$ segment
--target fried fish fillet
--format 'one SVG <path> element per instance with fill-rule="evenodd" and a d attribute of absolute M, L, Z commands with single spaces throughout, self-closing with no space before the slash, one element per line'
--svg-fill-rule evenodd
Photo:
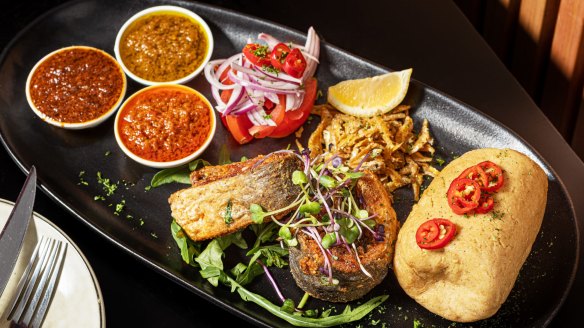
<path fill-rule="evenodd" d="M 357 244 L 360 262 L 371 276 L 365 275 L 360 268 L 354 253 L 348 251 L 344 245 L 338 245 L 331 248 L 333 276 L 339 283 L 333 284 L 328 284 L 325 275 L 321 270 L 324 264 L 323 254 L 314 240 L 301 233 L 298 236 L 299 246 L 290 248 L 290 267 L 294 278 L 299 287 L 315 298 L 333 302 L 348 302 L 362 297 L 377 285 L 385 278 L 393 258 L 395 242 L 398 234 L 399 224 L 387 192 L 378 177 L 370 171 L 366 171 L 364 176 L 359 179 L 356 186 L 357 197 L 361 201 L 360 205 L 370 213 L 376 215 L 375 220 L 377 224 L 383 226 L 382 240 L 375 240 L 370 234 Z"/>
<path fill-rule="evenodd" d="M 252 223 L 250 209 L 250 204 L 258 204 L 267 212 L 283 208 L 293 202 L 302 190 L 292 183 L 292 173 L 296 170 L 302 170 L 302 161 L 290 153 L 274 153 L 267 156 L 259 156 L 247 161 L 218 166 L 208 166 L 192 173 L 191 178 L 193 186 L 173 193 L 169 199 L 172 216 L 190 238 L 194 241 L 206 240 L 235 232 L 244 228 Z M 278 213 L 274 217 L 278 220 L 291 210 Z"/>

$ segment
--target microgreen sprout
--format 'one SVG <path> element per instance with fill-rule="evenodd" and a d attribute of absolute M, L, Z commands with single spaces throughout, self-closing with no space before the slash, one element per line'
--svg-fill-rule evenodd
<path fill-rule="evenodd" d="M 278 222 L 272 216 L 272 221 L 280 226 L 278 233 L 280 242 L 290 246 L 298 245 L 297 234 L 300 232 L 314 241 L 322 253 L 324 262 L 321 270 L 330 285 L 333 281 L 332 262 L 339 259 L 330 251 L 334 247 L 342 247 L 355 257 L 357 263 L 364 275 L 371 276 L 360 261 L 357 245 L 365 235 L 372 236 L 375 241 L 384 241 L 384 227 L 375 220 L 376 215 L 372 215 L 366 210 L 362 208 L 353 192 L 357 180 L 365 174 L 358 169 L 351 170 L 339 156 L 328 154 L 320 155 L 313 159 L 309 157 L 310 152 L 306 150 L 300 153 L 289 150 L 280 151 L 294 153 L 304 164 L 304 169 L 294 171 L 291 177 L 292 183 L 299 187 L 301 191 L 295 201 L 284 208 L 273 211 L 265 211 L 259 204 L 251 204 L 250 209 L 253 223 L 263 223 L 265 218 L 284 211 L 290 212 L 288 218 Z"/>

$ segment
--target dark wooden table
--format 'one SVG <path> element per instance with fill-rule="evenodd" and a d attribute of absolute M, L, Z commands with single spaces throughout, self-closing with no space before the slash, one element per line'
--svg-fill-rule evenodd
<path fill-rule="evenodd" d="M 328 3 L 313 1 L 204 1 L 269 20 L 303 31 L 313 24 L 324 40 L 370 60 L 396 70 L 414 67 L 414 78 L 465 102 L 498 120 L 516 132 L 535 148 L 550 164 L 564 182 L 574 204 L 582 237 L 584 229 L 584 165 L 465 18 L 452 1 L 444 0 L 435 1 L 413 0 L 391 1 L 337 1 Z M 40 192 L 35 205 L 35 211 L 49 218 L 69 235 L 80 247 L 89 260 L 98 278 L 106 306 L 107 325 L 111 327 L 126 326 L 160 327 L 217 326 L 219 322 L 236 323 L 244 326 L 249 325 L 240 319 L 205 301 L 160 275 L 126 253 L 121 251 L 72 216 Z M 0 46 L 4 48 L 16 34 L 36 17 L 64 1 L 60 0 L 14 1 L 4 5 L 0 13 L 2 28 Z M 584 261 L 580 260 L 579 274 L 566 302 L 552 323 L 553 327 L 578 326 L 581 322 L 579 312 L 584 301 Z M 25 176 L 9 156 L 4 148 L 0 147 L 0 198 L 15 201 Z"/>

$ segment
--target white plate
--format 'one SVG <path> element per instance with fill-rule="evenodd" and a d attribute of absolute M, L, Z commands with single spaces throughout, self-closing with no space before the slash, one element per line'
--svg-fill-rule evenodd
<path fill-rule="evenodd" d="M 56 288 L 56 292 L 54 296 L 43 325 L 44 328 L 53 327 L 105 328 L 105 315 L 101 291 L 94 273 L 87 260 L 75 243 L 64 233 L 50 221 L 35 212 L 33 224 L 29 226 L 21 254 L 13 274 L 3 294 L 0 298 L 0 327 L 8 327 L 9 323 L 6 319 L 9 305 L 20 277 L 37 242 L 43 236 L 49 237 L 69 243 L 60 279 Z M 4 225 L 15 203 L 0 199 L 0 230 Z"/>

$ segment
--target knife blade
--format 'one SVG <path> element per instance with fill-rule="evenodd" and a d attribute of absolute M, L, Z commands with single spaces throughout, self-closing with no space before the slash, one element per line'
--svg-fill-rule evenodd
<path fill-rule="evenodd" d="M 26 233 L 32 215 L 34 202 L 36 193 L 36 168 L 32 166 L 24 185 L 19 195 L 8 219 L 0 235 L 0 296 L 1 296 L 10 278 L 24 241 L 24 237 Z"/>

